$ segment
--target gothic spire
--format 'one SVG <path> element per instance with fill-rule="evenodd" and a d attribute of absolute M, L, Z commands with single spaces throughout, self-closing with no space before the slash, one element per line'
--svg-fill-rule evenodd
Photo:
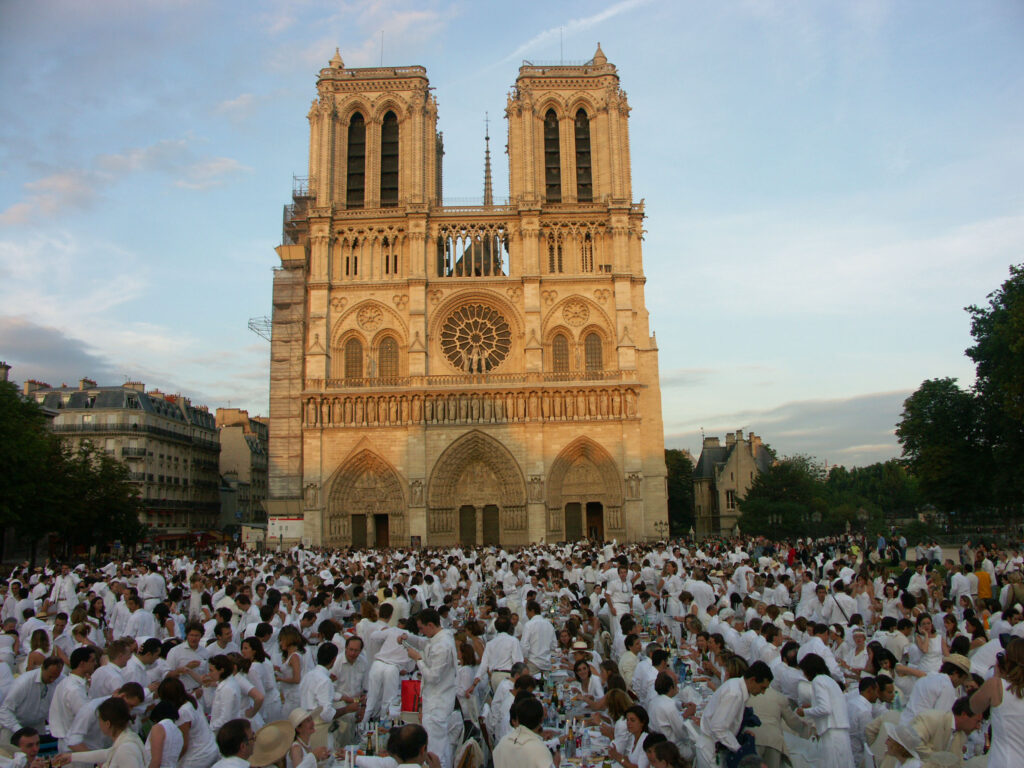
<path fill-rule="evenodd" d="M 485 161 L 484 184 L 484 198 L 483 202 L 484 206 L 493 206 L 493 197 L 492 180 L 491 163 L 489 145 L 489 120 L 486 112 L 485 115 Z"/>

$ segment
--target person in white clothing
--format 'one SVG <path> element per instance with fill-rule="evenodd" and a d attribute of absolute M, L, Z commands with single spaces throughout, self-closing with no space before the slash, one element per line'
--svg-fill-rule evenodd
<path fill-rule="evenodd" d="M 991 709 L 992 743 L 988 758 L 988 768 L 1010 768 L 1018 765 L 1024 752 L 1024 640 L 1014 638 L 1008 644 L 998 674 L 987 680 L 971 698 L 970 703 L 973 713 L 981 713 Z"/>
<path fill-rule="evenodd" d="M 217 768 L 249 768 L 249 759 L 252 754 L 255 741 L 251 725 L 248 720 L 239 718 L 229 721 L 223 725 L 218 733 L 216 742 L 221 758 L 213 764 Z"/>
<path fill-rule="evenodd" d="M 799 707 L 796 712 L 799 717 L 807 716 L 812 718 L 819 738 L 821 764 L 834 768 L 854 768 L 853 755 L 850 739 L 850 724 L 847 703 L 840 686 L 830 675 L 824 660 L 816 654 L 809 654 L 799 662 L 799 666 L 812 685 L 812 703 L 809 708 Z"/>
<path fill-rule="evenodd" d="M 32 727 L 42 732 L 46 731 L 50 705 L 56 689 L 55 684 L 63 669 L 63 662 L 57 657 L 48 657 L 39 668 L 23 674 L 17 678 L 0 707 L 0 728 L 4 729 L 4 736 L 8 741 L 11 734 L 23 727 Z"/>
<path fill-rule="evenodd" d="M 417 616 L 418 626 L 425 637 L 408 635 L 405 639 L 408 655 L 416 662 L 422 678 L 422 701 L 423 725 L 429 735 L 431 749 L 439 758 L 442 768 L 452 768 L 452 747 L 449 736 L 449 716 L 454 710 L 456 698 L 456 683 L 458 660 L 454 641 L 450 630 L 442 629 L 440 615 L 433 609 L 426 609 Z"/>
<path fill-rule="evenodd" d="M 950 710 L 957 697 L 957 690 L 970 676 L 970 661 L 961 654 L 952 654 L 945 657 L 939 671 L 925 675 L 917 680 L 900 718 L 900 725 L 908 725 L 918 713 L 927 709 Z"/>
<path fill-rule="evenodd" d="M 58 752 L 67 752 L 69 748 L 66 738 L 76 713 L 89 702 L 88 687 L 88 680 L 96 668 L 98 661 L 96 650 L 90 646 L 74 649 L 70 657 L 71 673 L 57 684 L 49 709 L 49 718 L 50 734 L 58 739 Z"/>
<path fill-rule="evenodd" d="M 388 739 L 387 746 L 387 752 L 393 757 L 398 768 L 439 768 L 440 764 L 438 756 L 428 750 L 429 734 L 423 726 L 416 724 L 409 724 L 395 730 Z"/>
<path fill-rule="evenodd" d="M 695 703 L 687 704 L 681 712 L 676 705 L 675 698 L 678 693 L 678 687 L 672 677 L 665 672 L 660 672 L 655 681 L 655 697 L 651 700 L 649 710 L 651 730 L 662 734 L 685 754 L 692 753 L 693 746 L 686 729 L 685 718 L 692 717 L 696 709 Z"/>
<path fill-rule="evenodd" d="M 557 646 L 557 636 L 553 626 L 542 614 L 540 606 L 536 601 L 529 601 L 526 606 L 527 620 L 524 625 L 520 643 L 525 660 L 532 674 L 540 672 L 549 672 L 552 667 L 551 657 Z"/>
<path fill-rule="evenodd" d="M 708 702 L 700 719 L 700 730 L 697 750 L 704 764 L 711 766 L 717 765 L 716 757 L 719 752 L 735 752 L 742 748 L 738 738 L 748 697 L 762 693 L 771 683 L 774 675 L 764 662 L 754 662 L 742 676 L 728 679 L 717 689 Z"/>

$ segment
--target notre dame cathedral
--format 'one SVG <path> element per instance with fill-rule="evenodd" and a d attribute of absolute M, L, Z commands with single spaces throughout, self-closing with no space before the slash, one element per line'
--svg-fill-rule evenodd
<path fill-rule="evenodd" d="M 309 177 L 296 181 L 292 204 L 286 206 L 279 267 L 274 276 L 270 382 L 269 542 L 335 546 L 520 545 L 582 539 L 633 541 L 665 535 L 667 527 L 666 475 L 657 350 L 645 305 L 642 261 L 643 205 L 632 201 L 628 106 L 616 69 L 598 48 L 584 65 L 522 66 L 506 104 L 509 204 L 493 203 L 488 149 L 482 206 L 445 206 L 442 197 L 442 139 L 437 130 L 437 105 L 423 67 L 347 68 L 338 53 L 320 73 L 310 113 Z"/>

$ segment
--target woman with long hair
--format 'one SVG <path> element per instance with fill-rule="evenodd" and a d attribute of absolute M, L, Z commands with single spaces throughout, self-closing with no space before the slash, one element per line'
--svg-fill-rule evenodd
<path fill-rule="evenodd" d="M 158 685 L 157 696 L 160 700 L 170 702 L 178 709 L 176 724 L 181 731 L 184 745 L 179 768 L 210 768 L 220 757 L 213 734 L 205 716 L 199 707 L 195 698 L 188 694 L 179 677 L 167 677 Z"/>
<path fill-rule="evenodd" d="M 971 698 L 970 702 L 972 711 L 978 714 L 990 709 L 992 736 L 991 748 L 988 754 L 988 768 L 1010 768 L 1020 765 L 1019 761 L 1024 753 L 1024 639 L 1013 638 L 1006 647 L 1005 654 L 999 661 L 996 674 L 985 682 Z"/>
<path fill-rule="evenodd" d="M 926 673 L 938 672 L 941 665 L 943 656 L 942 639 L 936 631 L 931 617 L 927 614 L 922 614 L 917 617 L 914 641 L 909 647 L 908 657 L 910 665 Z"/>
<path fill-rule="evenodd" d="M 31 671 L 41 666 L 46 657 L 50 655 L 50 647 L 51 647 L 49 635 L 45 629 L 40 628 L 33 631 L 30 637 L 30 651 L 25 661 L 24 672 Z"/>
<path fill-rule="evenodd" d="M 302 652 L 306 644 L 299 630 L 293 625 L 287 625 L 280 630 L 278 637 L 279 646 L 283 663 L 281 667 L 277 669 L 276 678 L 283 702 L 281 713 L 288 713 L 299 706 L 299 688 L 302 677 Z"/>
<path fill-rule="evenodd" d="M 797 716 L 812 718 L 819 738 L 820 749 L 819 764 L 835 768 L 854 768 L 854 760 L 849 736 L 850 724 L 846 699 L 840 686 L 830 675 L 825 661 L 818 654 L 809 653 L 797 664 L 812 685 L 812 705 L 808 708 L 801 707 L 797 709 Z"/>
<path fill-rule="evenodd" d="M 585 660 L 578 660 L 573 666 L 573 673 L 576 680 L 580 685 L 582 698 L 590 703 L 604 696 L 604 690 L 600 680 L 594 673 L 589 663 Z"/>
<path fill-rule="evenodd" d="M 177 768 L 181 756 L 184 750 L 184 738 L 181 731 L 176 724 L 178 716 L 178 708 L 168 701 L 159 701 L 150 712 L 149 719 L 153 723 L 145 743 L 145 749 L 148 759 L 147 768 Z"/>
<path fill-rule="evenodd" d="M 145 750 L 142 741 L 129 726 L 131 719 L 130 709 L 124 700 L 116 697 L 112 697 L 103 701 L 96 710 L 100 729 L 104 736 L 113 742 L 111 747 L 104 749 L 70 753 L 69 757 L 79 763 L 102 764 L 103 768 L 148 768 Z"/>
<path fill-rule="evenodd" d="M 247 675 L 249 680 L 264 693 L 264 702 L 261 711 L 265 722 L 273 722 L 282 718 L 282 703 L 281 694 L 277 684 L 273 665 L 268 656 L 260 639 L 252 635 L 241 642 L 240 652 L 243 658 L 248 659 L 251 663 Z"/>

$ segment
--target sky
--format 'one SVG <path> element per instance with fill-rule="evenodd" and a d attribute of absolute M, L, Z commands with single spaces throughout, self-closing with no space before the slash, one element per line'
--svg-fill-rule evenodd
<path fill-rule="evenodd" d="M 831 464 L 862 465 L 900 455 L 893 432 L 904 399 L 926 379 L 951 375 L 970 385 L 968 305 L 982 302 L 1024 258 L 1024 7 L 1020 2 L 695 2 L 644 0 L 497 3 L 483 0 L 325 2 L 158 0 L 0 0 L 0 359 L 12 364 L 11 378 L 74 383 L 84 375 L 112 385 L 132 378 L 205 404 L 267 413 L 269 344 L 246 328 L 248 318 L 270 314 L 272 272 L 293 177 L 308 174 L 308 112 L 318 73 L 338 46 L 347 66 L 424 65 L 439 104 L 439 129 L 445 133 L 445 199 L 481 197 L 485 112 L 490 116 L 496 195 L 507 190 L 504 107 L 521 62 L 589 60 L 599 41 L 630 99 L 633 196 L 646 202 L 644 261 L 647 303 L 659 350 L 666 445 L 699 453 L 702 435 L 752 429 L 781 454 L 807 453 Z"/>

